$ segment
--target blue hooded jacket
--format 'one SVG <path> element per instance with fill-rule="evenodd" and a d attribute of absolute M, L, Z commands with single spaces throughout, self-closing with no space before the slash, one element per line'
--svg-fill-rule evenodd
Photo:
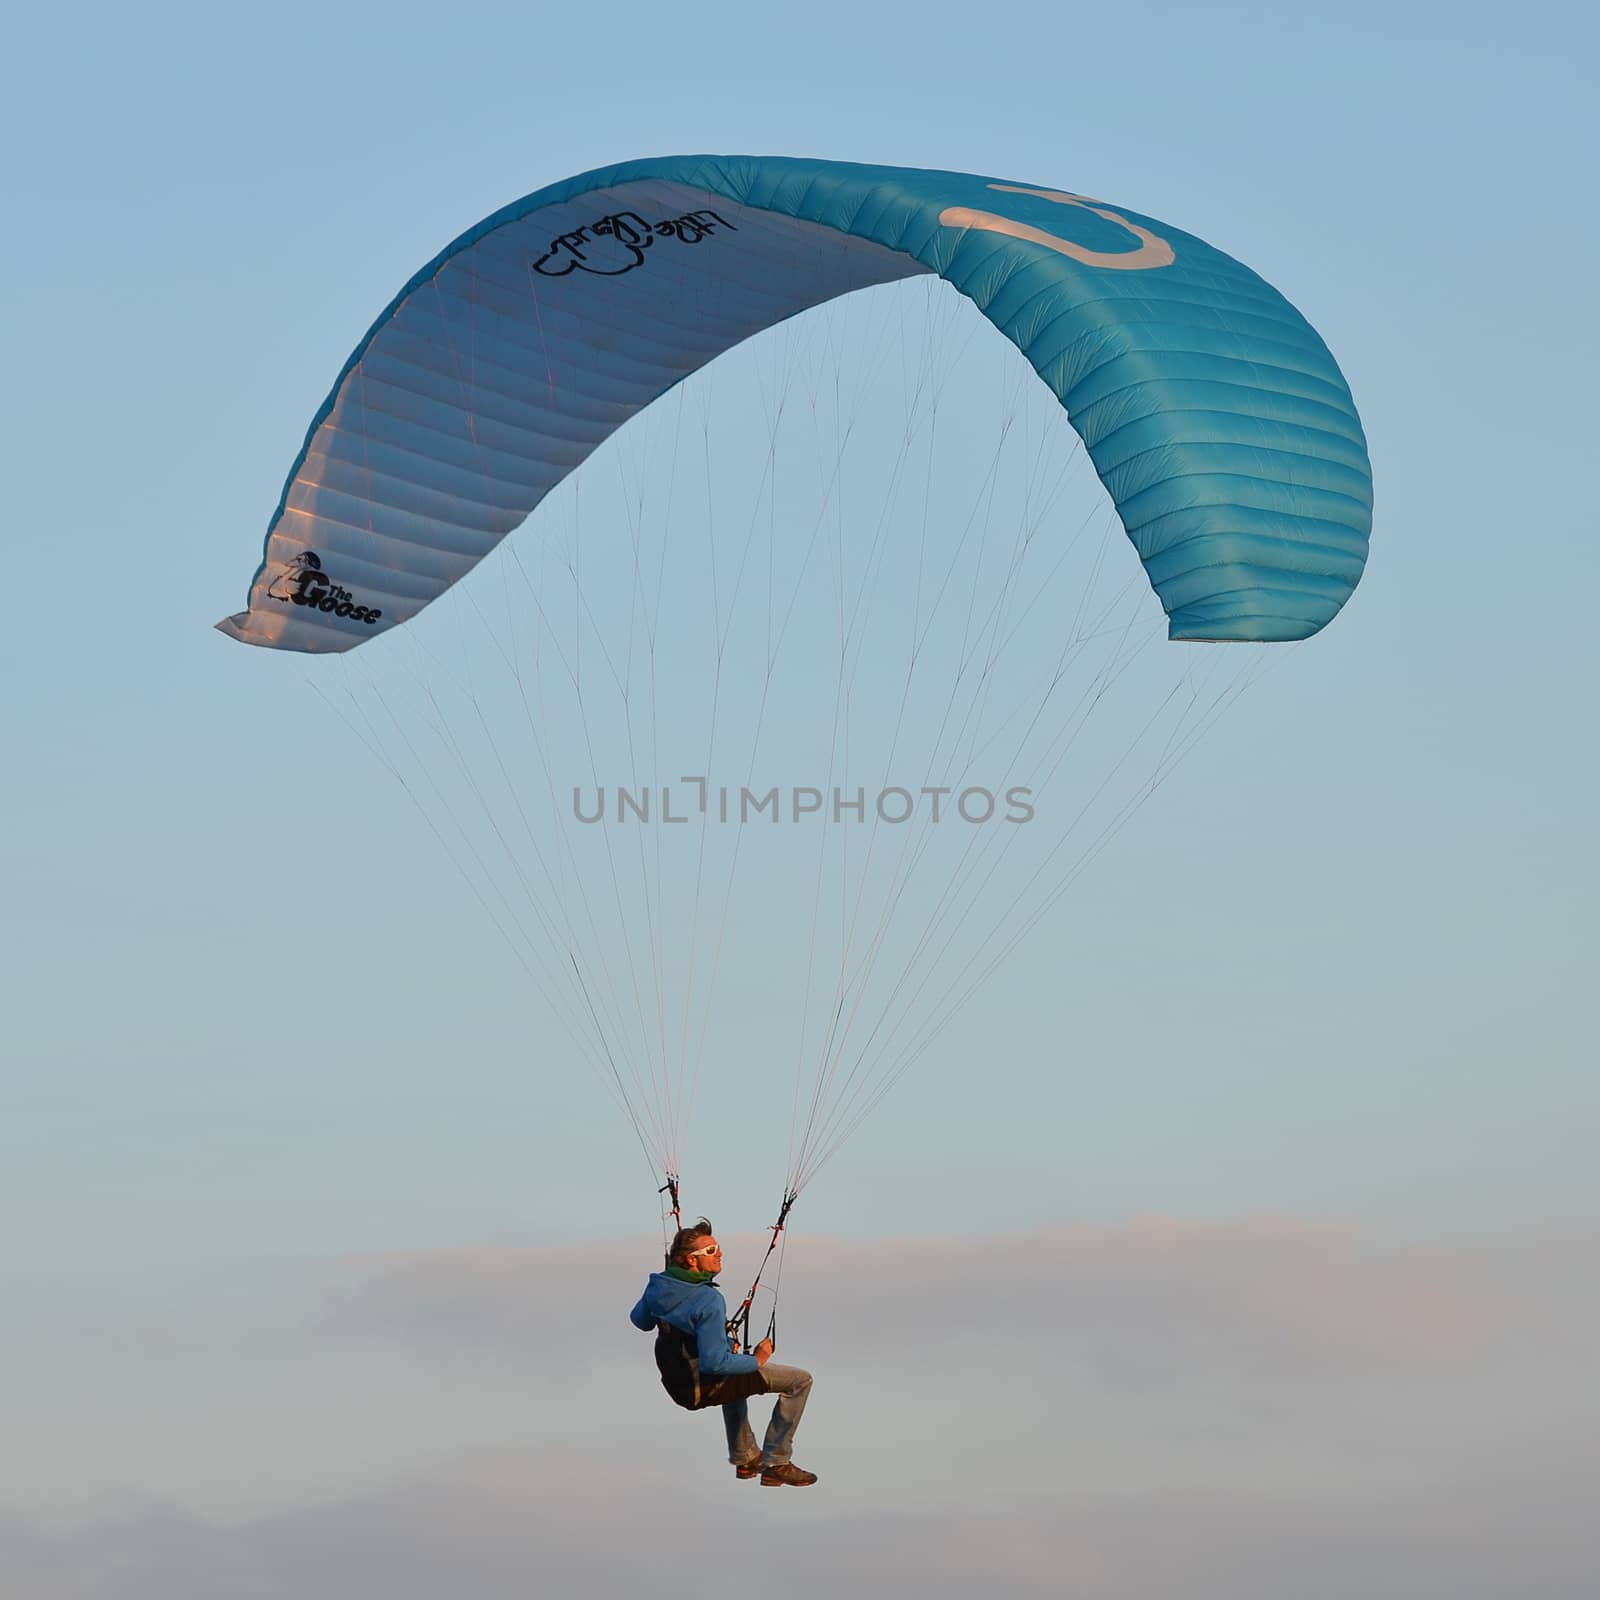
<path fill-rule="evenodd" d="M 657 1330 L 656 1360 L 664 1388 L 675 1402 L 690 1409 L 743 1397 L 765 1390 L 758 1363 L 752 1354 L 735 1352 L 726 1329 L 727 1313 L 724 1297 L 714 1282 L 690 1283 L 661 1272 L 651 1273 L 644 1292 L 630 1314 L 630 1321 L 642 1331 Z"/>

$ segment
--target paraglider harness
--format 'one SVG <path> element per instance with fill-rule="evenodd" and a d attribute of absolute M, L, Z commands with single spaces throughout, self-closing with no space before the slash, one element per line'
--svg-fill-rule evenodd
<path fill-rule="evenodd" d="M 759 1371 L 721 1378 L 702 1384 L 693 1337 L 663 1322 L 657 1326 L 655 1357 L 663 1386 L 676 1404 L 690 1410 L 727 1403 L 766 1391 Z M 750 1322 L 753 1304 L 770 1260 L 777 1249 L 797 1194 L 786 1191 L 775 1222 L 771 1224 L 768 1246 L 749 1290 L 725 1326 L 735 1350 L 751 1351 Z M 659 1193 L 668 1195 L 675 1231 L 682 1226 L 678 1175 L 669 1173 Z M 777 1292 L 776 1285 L 765 1339 L 775 1343 Z"/>

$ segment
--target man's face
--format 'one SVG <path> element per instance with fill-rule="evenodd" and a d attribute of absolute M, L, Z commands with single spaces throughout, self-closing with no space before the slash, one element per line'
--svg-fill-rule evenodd
<path fill-rule="evenodd" d="M 688 1254 L 685 1261 L 686 1266 L 692 1270 L 716 1273 L 720 1271 L 722 1263 L 722 1253 L 720 1245 L 714 1236 L 705 1236 L 695 1241 L 695 1246 Z"/>

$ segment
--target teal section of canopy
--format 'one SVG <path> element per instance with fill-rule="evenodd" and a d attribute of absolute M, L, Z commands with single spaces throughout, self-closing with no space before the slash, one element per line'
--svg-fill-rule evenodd
<path fill-rule="evenodd" d="M 866 285 L 930 271 L 951 282 L 1019 349 L 1061 402 L 1087 448 L 1179 640 L 1288 640 L 1312 635 L 1337 613 L 1362 575 L 1371 523 L 1371 467 L 1352 395 L 1326 345 L 1294 307 L 1252 271 L 1202 240 L 1124 207 L 1037 185 L 964 174 L 785 158 L 695 156 L 630 162 L 577 176 L 504 207 L 458 239 L 407 283 L 359 345 L 314 421 L 286 485 L 245 610 L 218 626 L 246 642 L 303 650 L 345 650 L 408 618 L 466 573 L 618 425 L 727 347 L 806 307 Z"/>

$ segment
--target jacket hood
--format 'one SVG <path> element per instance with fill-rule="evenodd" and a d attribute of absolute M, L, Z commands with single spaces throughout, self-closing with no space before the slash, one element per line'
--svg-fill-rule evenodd
<path fill-rule="evenodd" d="M 657 1271 L 650 1274 L 643 1298 L 644 1305 L 657 1319 L 664 1320 L 685 1307 L 692 1301 L 705 1295 L 708 1289 L 721 1295 L 715 1283 L 687 1283 L 669 1276 L 665 1271 Z"/>

